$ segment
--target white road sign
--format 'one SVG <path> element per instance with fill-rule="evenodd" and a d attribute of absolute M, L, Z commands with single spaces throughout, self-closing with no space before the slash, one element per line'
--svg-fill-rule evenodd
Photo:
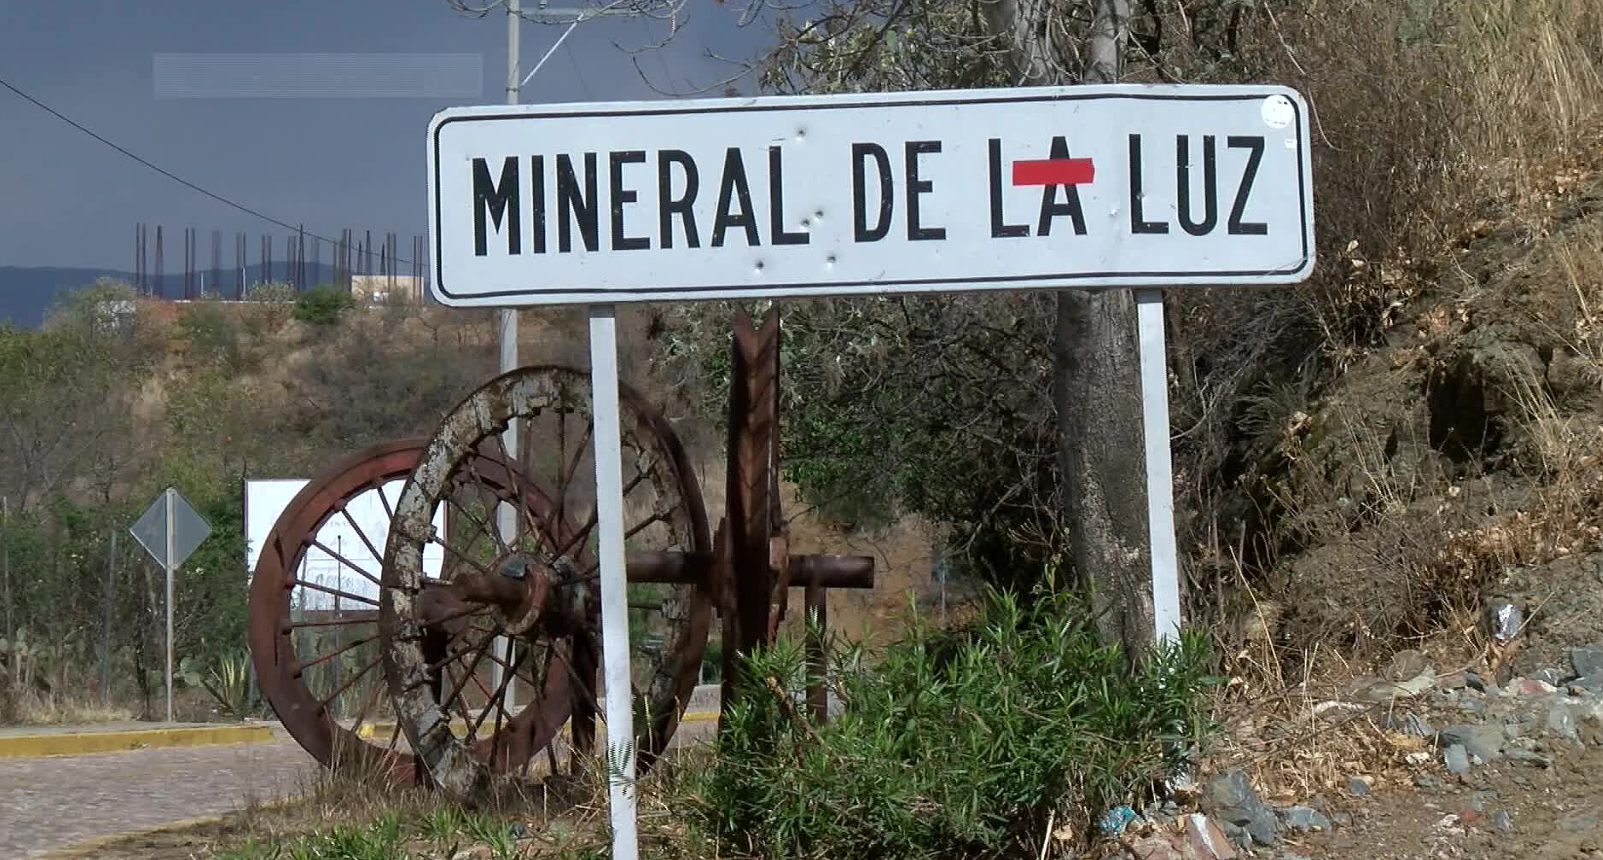
<path fill-rule="evenodd" d="M 427 138 L 435 297 L 449 306 L 514 305 L 1076 287 L 1283 284 L 1305 280 L 1314 263 L 1308 110 L 1298 92 L 1281 86 L 1165 86 L 1119 85 L 661 102 L 456 108 L 434 116 Z"/>
<path fill-rule="evenodd" d="M 177 491 L 170 488 L 153 502 L 129 531 L 158 564 L 175 568 L 180 566 L 211 533 L 210 527 Z"/>

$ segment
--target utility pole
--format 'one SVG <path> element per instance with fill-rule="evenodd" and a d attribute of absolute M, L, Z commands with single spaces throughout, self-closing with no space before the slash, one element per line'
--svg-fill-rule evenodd
<path fill-rule="evenodd" d="M 525 77 L 519 78 L 519 26 L 523 14 L 520 0 L 506 0 L 508 49 L 506 104 L 520 104 L 520 86 L 532 78 L 580 24 L 596 16 L 632 13 L 615 9 L 555 8 L 540 0 L 529 15 L 555 23 L 568 20 L 568 26 Z M 625 752 L 622 779 L 609 778 L 609 809 L 613 860 L 635 860 L 639 857 L 635 794 L 629 784 L 634 779 L 634 754 Z M 609 656 L 606 669 L 608 749 L 625 750 L 631 741 L 630 685 L 626 668 L 618 678 L 614 670 L 627 665 Z M 621 484 L 621 476 L 616 474 L 620 455 L 616 448 L 604 451 L 605 426 L 612 425 L 612 439 L 617 439 L 617 390 L 593 392 L 597 413 L 596 452 L 598 487 Z M 616 379 L 615 323 L 611 306 L 592 307 L 590 317 L 592 365 L 592 379 Z M 510 307 L 499 311 L 500 372 L 508 372 L 518 367 L 518 312 Z M 614 535 L 605 534 L 607 522 L 621 522 L 621 498 L 609 501 L 600 494 L 597 499 L 597 513 L 604 527 L 600 549 L 603 555 L 614 551 L 620 569 L 622 560 L 622 527 Z M 516 547 L 520 506 L 499 505 L 498 528 L 507 547 Z M 519 468 L 519 422 L 513 420 L 505 432 L 503 443 L 512 468 Z M 514 671 L 510 640 L 493 644 L 492 651 L 505 654 L 505 671 Z M 627 613 L 621 594 L 615 595 L 617 604 L 604 608 L 603 613 Z M 502 670 L 500 662 L 492 661 L 493 690 L 498 688 Z M 508 683 L 505 701 L 507 712 L 513 712 L 512 684 Z M 617 647 L 627 656 L 627 638 L 622 643 L 608 642 L 607 654 Z M 614 470 L 610 481 L 601 473 L 605 467 Z"/>
<path fill-rule="evenodd" d="M 507 70 L 505 98 L 508 105 L 519 104 L 520 0 L 506 0 L 507 16 Z M 519 312 L 514 308 L 503 308 L 498 312 L 499 372 L 505 373 L 518 367 L 518 346 Z M 517 506 L 502 504 L 498 506 L 498 525 L 504 546 L 516 549 L 519 511 L 524 500 L 520 499 Z M 514 668 L 512 640 L 501 636 L 491 647 L 505 665 L 498 661 L 491 662 L 491 690 L 499 690 L 504 672 Z M 510 460 L 509 468 L 518 468 L 519 422 L 513 418 L 503 436 L 504 451 Z M 515 676 L 506 687 L 503 703 L 506 711 L 512 713 L 515 706 Z"/>

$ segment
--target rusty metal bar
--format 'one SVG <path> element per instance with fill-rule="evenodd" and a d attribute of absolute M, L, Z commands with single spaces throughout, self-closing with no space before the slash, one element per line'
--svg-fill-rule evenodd
<path fill-rule="evenodd" d="M 805 644 L 808 668 L 807 693 L 808 706 L 815 720 L 821 724 L 828 718 L 827 655 L 825 647 L 827 632 L 827 601 L 825 588 L 817 585 L 808 585 L 805 592 L 806 614 L 809 624 Z"/>
<path fill-rule="evenodd" d="M 874 586 L 874 558 L 865 556 L 791 555 L 791 587 L 870 589 Z M 628 580 L 635 583 L 692 584 L 700 581 L 712 571 L 713 559 L 712 554 L 675 552 L 630 552 L 627 558 Z"/>

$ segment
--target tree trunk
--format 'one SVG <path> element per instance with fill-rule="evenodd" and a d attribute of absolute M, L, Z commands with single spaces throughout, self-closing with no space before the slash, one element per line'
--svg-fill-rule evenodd
<path fill-rule="evenodd" d="M 148 626 L 146 627 L 149 646 L 143 653 L 151 658 L 150 663 L 154 664 L 162 662 L 158 656 L 163 654 L 165 646 L 164 603 L 159 591 L 154 573 L 155 565 L 147 559 L 142 566 L 146 601 Z M 144 697 L 146 715 L 149 716 L 152 712 L 146 672 L 154 666 L 141 669 L 140 678 L 141 691 Z"/>
<path fill-rule="evenodd" d="M 1103 641 L 1121 643 L 1129 660 L 1138 658 L 1153 642 L 1144 452 L 1138 440 L 1142 421 L 1136 313 L 1133 292 L 1124 289 L 1103 291 L 1059 290 L 1054 335 L 1054 404 L 1058 417 L 1058 444 L 1074 580 L 1093 589 Z M 1048 85 L 1064 82 L 1063 52 L 1052 46 L 1046 16 L 1051 7 L 1049 0 L 1000 0 L 984 4 L 989 28 L 1007 41 L 1010 62 L 1020 85 Z M 1118 82 L 1128 33 L 1129 0 L 1092 0 L 1093 23 L 1080 81 L 1093 84 Z"/>

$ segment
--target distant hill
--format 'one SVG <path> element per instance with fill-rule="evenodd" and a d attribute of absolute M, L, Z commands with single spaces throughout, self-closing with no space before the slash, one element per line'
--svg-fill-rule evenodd
<path fill-rule="evenodd" d="M 60 298 L 73 289 L 90 284 L 103 276 L 131 280 L 130 273 L 103 269 L 40 267 L 0 267 L 0 322 L 8 321 L 18 326 L 34 328 L 42 322 L 49 308 Z"/>
<path fill-rule="evenodd" d="M 24 267 L 0 266 L 0 322 L 9 321 L 18 326 L 33 328 L 41 324 L 52 305 L 75 289 L 92 284 L 99 278 L 106 277 L 132 282 L 134 277 L 131 272 L 106 269 L 56 267 Z M 183 290 L 183 272 L 168 272 L 165 279 L 166 297 L 180 298 Z M 308 278 L 312 284 L 332 280 L 333 270 L 329 265 L 318 266 L 307 262 Z M 223 274 L 224 296 L 232 298 L 236 279 L 231 270 L 225 270 Z M 253 265 L 246 268 L 246 282 L 251 285 L 261 280 L 261 265 Z M 287 265 L 281 261 L 273 263 L 273 272 L 282 280 Z"/>

